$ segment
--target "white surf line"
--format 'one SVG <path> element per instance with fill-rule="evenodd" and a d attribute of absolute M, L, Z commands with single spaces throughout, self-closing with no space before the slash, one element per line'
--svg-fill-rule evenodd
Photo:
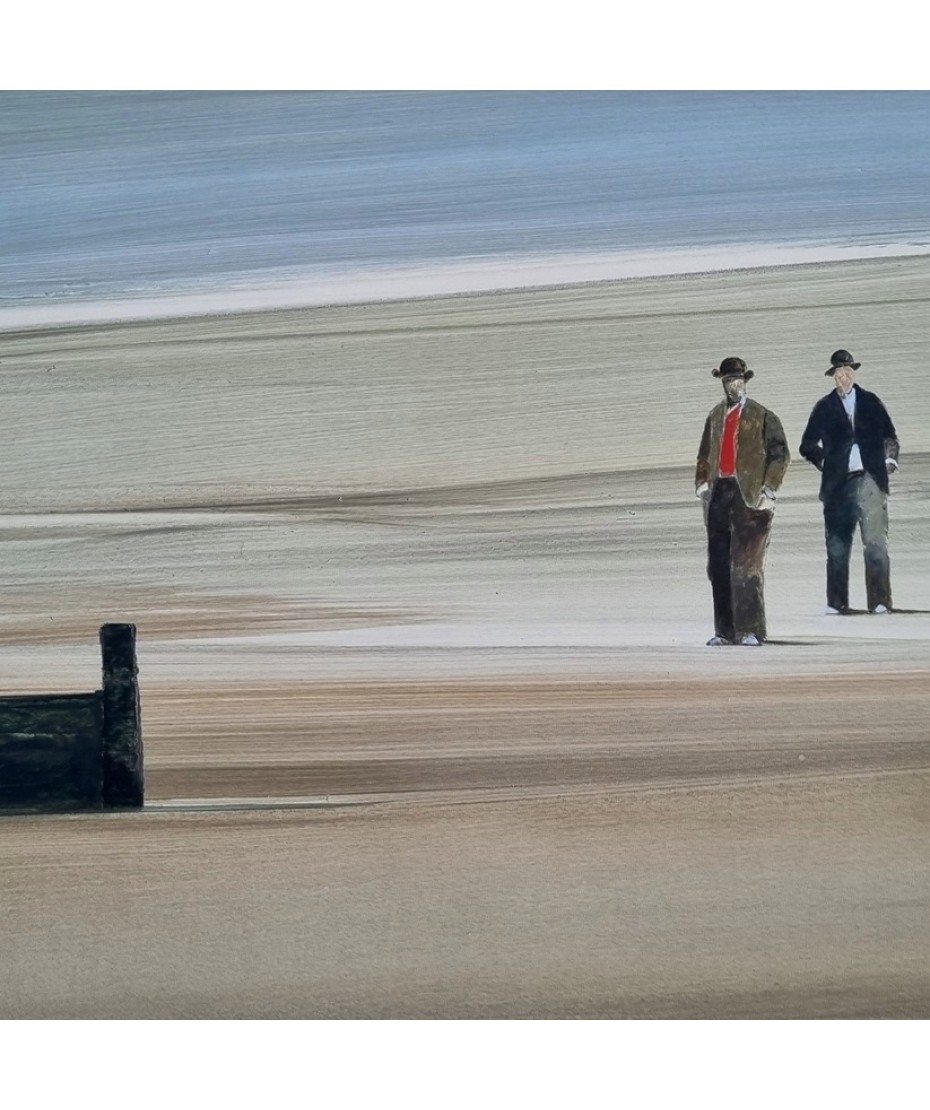
<path fill-rule="evenodd" d="M 930 256 L 930 243 L 853 244 L 830 242 L 801 242 L 722 245 L 645 251 L 630 251 L 459 259 L 443 263 L 338 274 L 300 274 L 263 281 L 231 281 L 226 285 L 83 300 L 79 297 L 0 305 L 0 329 L 122 322 L 414 300 L 438 297 L 564 287 L 633 279 L 679 276 L 835 262 Z"/>

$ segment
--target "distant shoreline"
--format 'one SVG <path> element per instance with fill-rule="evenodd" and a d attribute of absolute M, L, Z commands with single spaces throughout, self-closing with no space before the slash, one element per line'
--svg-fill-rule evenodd
<path fill-rule="evenodd" d="M 930 257 L 930 244 L 861 245 L 828 243 L 769 244 L 645 251 L 517 257 L 506 259 L 461 259 L 454 262 L 341 274 L 303 275 L 182 290 L 166 290 L 133 295 L 117 294 L 110 297 L 29 299 L 0 306 L 0 333 L 40 328 L 113 324 L 371 304 L 396 303 L 444 298 L 562 289 L 630 281 L 676 278 L 850 262 L 888 261 Z"/>

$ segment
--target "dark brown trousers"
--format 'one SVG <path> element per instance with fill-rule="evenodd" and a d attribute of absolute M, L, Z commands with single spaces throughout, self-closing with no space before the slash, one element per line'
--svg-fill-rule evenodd
<path fill-rule="evenodd" d="M 761 641 L 767 637 L 763 594 L 764 586 L 764 566 L 773 513 L 747 507 L 735 477 L 716 480 L 710 500 L 705 503 L 705 519 L 708 541 L 708 574 L 713 592 L 715 634 L 731 642 L 738 642 L 751 632 Z"/>

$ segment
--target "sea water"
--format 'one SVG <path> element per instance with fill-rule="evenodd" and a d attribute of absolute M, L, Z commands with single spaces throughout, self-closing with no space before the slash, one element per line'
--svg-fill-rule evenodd
<path fill-rule="evenodd" d="M 251 286 L 271 281 L 321 279 L 467 264 L 473 277 L 505 260 L 537 260 L 774 244 L 830 244 L 880 250 L 930 250 L 930 94 L 923 92 L 6 92 L 0 93 L 0 306 Z"/>

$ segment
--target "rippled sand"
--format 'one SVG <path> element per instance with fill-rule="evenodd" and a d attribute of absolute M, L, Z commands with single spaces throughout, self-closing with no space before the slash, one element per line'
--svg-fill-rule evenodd
<path fill-rule="evenodd" d="M 930 713 L 930 403 L 920 351 L 930 287 L 930 262 L 911 258 L 390 304 L 9 333 L 2 338 L 0 691 L 92 689 L 98 681 L 97 624 L 126 619 L 138 624 L 148 806 L 143 814 L 1 819 L 0 1016 L 927 1016 L 930 1011 L 930 746 L 925 723 Z M 704 648 L 712 624 L 700 512 L 690 479 L 704 416 L 720 393 L 709 372 L 726 354 L 743 354 L 758 373 L 750 392 L 781 415 L 794 450 L 811 404 L 826 390 L 825 356 L 842 344 L 864 362 L 858 380 L 886 400 L 903 444 L 890 517 L 895 615 L 824 618 L 822 521 L 814 469 L 796 461 L 779 500 L 768 566 L 769 645 L 759 650 Z M 865 600 L 858 566 L 852 602 Z"/>

